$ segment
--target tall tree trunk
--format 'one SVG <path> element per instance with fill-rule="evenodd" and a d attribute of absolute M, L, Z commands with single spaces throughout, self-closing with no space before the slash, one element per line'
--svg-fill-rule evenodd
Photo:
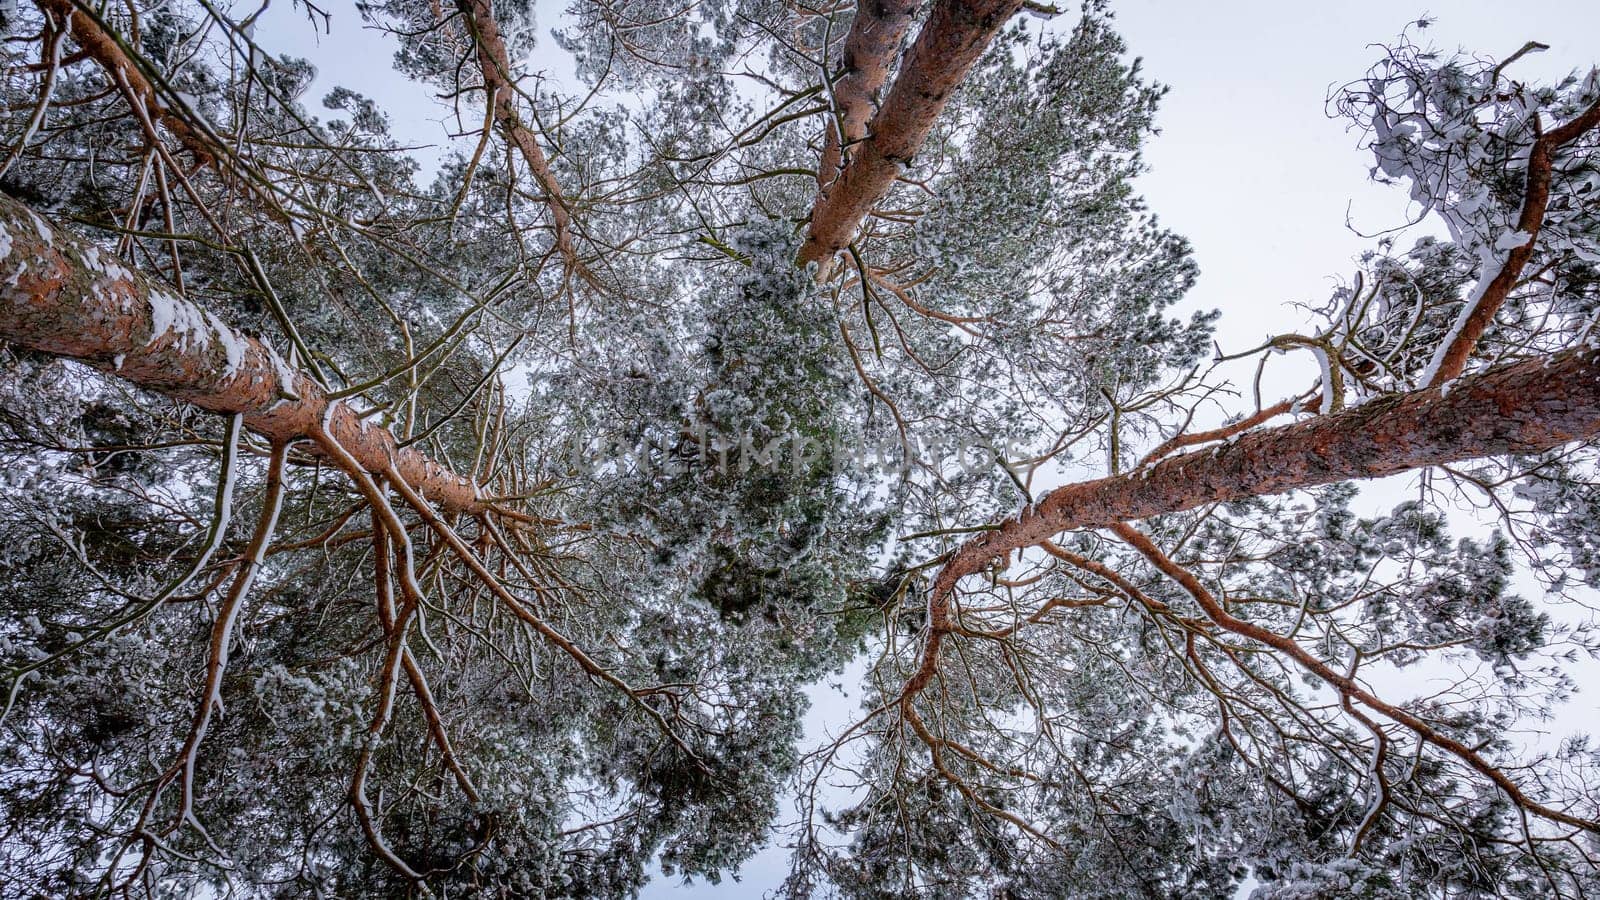
<path fill-rule="evenodd" d="M 807 238 L 798 255 L 799 264 L 817 263 L 824 274 L 834 256 L 848 245 L 861 224 L 921 148 L 938 115 L 1002 26 L 1019 10 L 1024 0 L 939 0 L 902 62 L 901 69 L 882 105 L 839 176 L 824 190 L 820 191 L 812 211 Z"/>
<path fill-rule="evenodd" d="M 331 401 L 311 379 L 292 370 L 277 353 L 260 341 L 237 332 L 213 314 L 132 272 L 115 257 L 57 228 L 15 200 L 0 196 L 0 339 L 39 351 L 74 359 L 158 393 L 217 413 L 242 414 L 248 428 L 276 442 L 308 437 L 337 441 L 367 472 L 384 473 L 393 463 L 409 484 L 435 504 L 454 513 L 479 513 L 489 508 L 471 482 L 414 450 L 400 448 L 390 432 L 362 420 L 345 402 Z M 326 455 L 319 442 L 311 444 L 312 452 Z"/>
<path fill-rule="evenodd" d="M 921 0 L 858 0 L 856 11 L 843 47 L 840 74 L 831 84 L 836 117 L 828 123 L 818 175 L 819 188 L 825 192 L 839 175 L 847 159 L 854 156 L 854 145 L 866 137 L 878 94 L 885 82 Z"/>

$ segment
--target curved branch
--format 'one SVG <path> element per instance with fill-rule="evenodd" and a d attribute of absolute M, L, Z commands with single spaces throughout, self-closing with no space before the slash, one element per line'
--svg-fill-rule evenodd
<path fill-rule="evenodd" d="M 201 166 L 211 165 L 217 158 L 218 147 L 212 139 L 195 128 L 188 119 L 175 113 L 160 101 L 155 87 L 120 44 L 101 23 L 99 19 L 70 0 L 35 0 L 39 8 L 67 24 L 67 30 L 82 50 L 105 70 L 114 84 L 121 82 L 131 94 L 130 100 L 136 100 L 190 152 Z"/>
<path fill-rule="evenodd" d="M 1354 700 L 1409 729 L 1421 739 L 1451 754 L 1493 782 L 1517 805 L 1544 818 L 1589 831 L 1600 831 L 1600 823 L 1549 807 L 1527 796 L 1516 782 L 1471 747 L 1437 730 L 1413 713 L 1379 699 L 1353 679 L 1334 670 L 1289 638 L 1234 616 L 1210 593 L 1193 573 L 1175 562 L 1141 532 L 1125 523 L 1114 523 L 1109 527 L 1119 538 L 1130 545 L 1166 576 L 1179 584 L 1195 599 L 1210 620 L 1223 629 L 1274 648 L 1339 692 L 1346 701 Z"/>
<path fill-rule="evenodd" d="M 1531 149 L 1528 160 L 1524 203 L 1518 219 L 1517 230 L 1526 236 L 1524 243 L 1510 250 L 1505 262 L 1461 312 L 1449 339 L 1438 348 L 1430 366 L 1429 386 L 1437 386 L 1459 376 L 1473 350 L 1518 281 L 1524 267 L 1533 254 L 1548 205 L 1554 151 L 1580 137 L 1600 124 L 1600 99 L 1581 114 L 1563 125 L 1539 136 Z"/>
<path fill-rule="evenodd" d="M 511 78 L 512 69 L 507 48 L 489 0 L 457 0 L 456 4 L 474 44 L 476 60 L 490 101 L 493 119 L 509 143 L 517 149 L 544 193 L 554 229 L 557 248 L 571 271 L 587 276 L 587 269 L 580 263 L 572 235 L 572 222 L 563 192 L 536 137 L 522 120 L 516 108 L 517 89 Z"/>

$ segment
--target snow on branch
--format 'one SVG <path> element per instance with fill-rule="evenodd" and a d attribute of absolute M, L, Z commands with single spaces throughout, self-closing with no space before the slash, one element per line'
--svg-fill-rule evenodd
<path fill-rule="evenodd" d="M 472 483 L 414 450 L 400 449 L 388 430 L 367 425 L 346 403 L 331 401 L 311 379 L 294 371 L 270 345 L 232 329 L 214 314 L 149 282 L 103 251 L 54 227 L 16 200 L 0 198 L 0 338 L 34 350 L 77 360 L 169 397 L 217 413 L 242 414 L 249 429 L 280 442 L 317 434 L 322 421 L 368 472 L 384 472 L 393 463 L 428 500 L 454 513 L 478 513 L 489 508 Z"/>

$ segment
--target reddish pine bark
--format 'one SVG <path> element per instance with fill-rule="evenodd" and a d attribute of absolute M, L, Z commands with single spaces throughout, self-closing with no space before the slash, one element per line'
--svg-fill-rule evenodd
<path fill-rule="evenodd" d="M 825 191 L 839 175 L 848 154 L 853 155 L 854 145 L 865 137 L 878 94 L 885 82 L 921 0 L 858 0 L 856 11 L 843 47 L 840 75 L 831 83 L 836 119 L 828 124 L 818 177 L 819 187 Z"/>
<path fill-rule="evenodd" d="M 1519 214 L 1517 229 L 1528 236 L 1524 243 L 1510 251 L 1504 264 L 1492 277 L 1486 271 L 1480 276 L 1490 279 L 1449 344 L 1440 348 L 1438 363 L 1434 367 L 1432 385 L 1444 384 L 1461 373 L 1481 337 L 1493 322 L 1495 315 L 1518 284 L 1522 270 L 1533 254 L 1548 206 L 1554 152 L 1600 125 L 1600 100 L 1572 120 L 1538 137 L 1530 150 L 1527 166 L 1524 202 Z"/>
<path fill-rule="evenodd" d="M 1207 503 L 1238 500 L 1346 480 L 1381 477 L 1423 467 L 1509 453 L 1536 453 L 1600 435 L 1600 349 L 1581 348 L 1500 367 L 1456 380 L 1446 392 L 1436 387 L 1377 398 L 1361 405 L 1298 423 L 1244 433 L 1230 442 L 1189 452 L 1123 475 L 1064 486 L 1048 493 L 1036 506 L 962 546 L 937 577 L 936 593 L 947 596 L 960 578 L 973 574 L 1013 551 L 1035 545 L 1065 530 L 1105 526 L 1193 508 Z"/>
<path fill-rule="evenodd" d="M 522 121 L 516 107 L 517 91 L 511 79 L 512 70 L 506 45 L 489 0 L 456 0 L 474 42 L 476 61 L 492 104 L 495 123 L 510 144 L 516 148 L 545 195 L 555 233 L 557 248 L 568 265 L 581 272 L 583 268 L 579 262 L 572 235 L 572 223 L 561 188 L 535 135 Z"/>
<path fill-rule="evenodd" d="M 0 195 L 0 340 L 74 359 L 155 392 L 217 413 L 242 414 L 248 428 L 276 442 L 312 437 L 312 451 L 327 456 L 320 443 L 335 439 L 367 472 L 384 473 L 392 463 L 415 490 L 440 507 L 455 513 L 479 513 L 489 508 L 472 483 L 415 451 L 400 448 L 388 430 L 364 423 L 346 403 L 331 401 L 308 377 L 291 371 L 277 354 L 261 342 L 233 330 L 214 315 L 146 281 L 111 255 L 70 235 L 12 199 Z M 169 323 L 157 334 L 159 322 Z"/>
<path fill-rule="evenodd" d="M 215 148 L 211 140 L 184 118 L 168 110 L 160 100 L 154 86 L 114 38 L 100 25 L 99 21 L 69 0 L 35 0 L 39 8 L 54 19 L 58 27 L 65 23 L 68 33 L 84 52 L 104 69 L 111 80 L 131 101 L 140 104 L 148 116 L 166 127 L 203 167 L 215 161 Z"/>
<path fill-rule="evenodd" d="M 1600 436 L 1600 350 L 1586 347 L 1495 368 L 1455 381 L 1447 392 L 1435 387 L 1378 398 L 1355 407 L 1299 423 L 1244 433 L 1230 442 L 1200 449 L 1121 475 L 1064 486 L 1048 493 L 1039 503 L 959 547 L 935 578 L 929 603 L 929 631 L 916 668 L 901 691 L 899 703 L 906 709 L 937 673 L 944 636 L 959 631 L 950 611 L 958 582 L 1021 549 L 1043 544 L 1058 533 L 1081 528 L 1106 527 L 1215 502 L 1234 501 L 1346 480 L 1381 477 L 1428 466 L 1509 453 L 1535 453 Z"/>
<path fill-rule="evenodd" d="M 1000 29 L 1022 5 L 1022 0 L 939 0 L 902 62 L 901 69 L 882 105 L 868 127 L 869 134 L 856 145 L 851 159 L 828 189 L 820 192 L 812 211 L 807 238 L 798 255 L 799 264 L 817 263 L 824 271 L 836 254 L 848 245 L 860 225 L 920 149 L 945 104 Z"/>

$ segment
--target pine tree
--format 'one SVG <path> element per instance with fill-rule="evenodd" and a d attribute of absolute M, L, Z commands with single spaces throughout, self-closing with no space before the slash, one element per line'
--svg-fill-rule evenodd
<path fill-rule="evenodd" d="M 1187 241 L 1163 227 L 1132 187 L 1164 90 L 1144 77 L 1099 0 L 1068 12 L 1020 0 L 905 0 L 816 8 L 751 0 L 578 0 L 555 44 L 574 61 L 584 92 L 552 92 L 528 70 L 537 10 L 527 2 L 363 3 L 417 93 L 453 105 L 453 140 L 435 166 L 389 134 L 390 111 L 345 88 L 311 99 L 312 66 L 256 42 L 257 17 L 198 1 L 99 7 L 76 0 L 31 0 L 6 13 L 0 221 L 0 896 L 116 894 L 632 896 L 654 861 L 669 876 L 724 878 L 770 835 L 799 795 L 788 896 L 1231 897 L 1251 879 L 1260 897 L 1585 896 L 1597 888 L 1596 752 L 1581 735 L 1541 750 L 1515 738 L 1573 693 L 1579 656 L 1600 649 L 1580 610 L 1600 581 L 1596 438 L 1600 433 L 1600 71 L 1541 86 L 1518 81 L 1516 61 L 1442 55 L 1403 38 L 1334 104 L 1367 135 L 1376 178 L 1401 185 L 1450 237 L 1380 241 L 1305 328 L 1230 355 L 1210 341 L 1216 314 L 1172 315 L 1197 274 Z M 1278 399 L 1255 389 L 1215 428 L 1197 422 L 1231 388 L 1223 362 L 1307 353 L 1322 374 Z M 800 744 L 807 686 L 866 660 L 865 705 L 812 753 Z M 1357 481 L 1420 472 L 1419 497 L 1377 513 L 1361 504 Z M 1492 533 L 1453 535 L 1446 513 L 1465 499 L 1496 517 Z M 1416 699 L 1395 688 L 1405 670 L 1449 683 Z"/>

